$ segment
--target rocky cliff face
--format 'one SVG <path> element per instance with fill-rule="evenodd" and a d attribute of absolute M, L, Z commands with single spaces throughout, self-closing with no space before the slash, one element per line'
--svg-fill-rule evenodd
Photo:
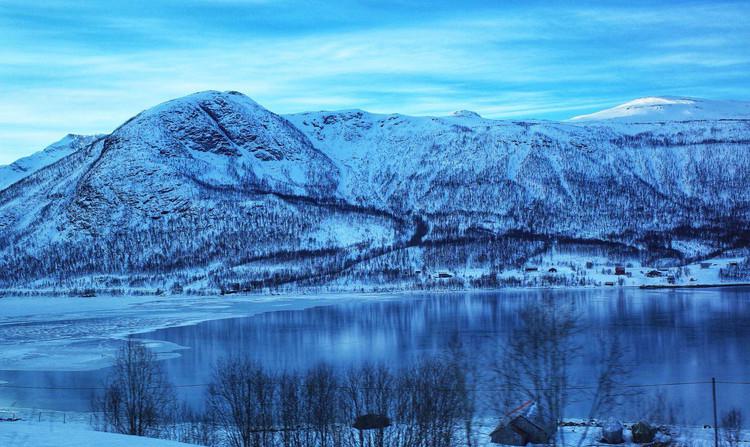
<path fill-rule="evenodd" d="M 286 120 L 264 109 L 245 96 L 237 93 L 207 92 L 168 102 L 140 114 L 102 140 L 102 153 L 82 178 L 67 210 L 69 220 L 82 228 L 97 232 L 106 231 L 111 227 L 140 227 L 150 220 L 158 220 L 175 214 L 183 217 L 205 212 L 203 202 L 208 190 L 225 189 L 247 194 L 278 193 L 312 196 L 328 196 L 335 190 L 338 177 L 335 166 L 330 159 L 313 147 L 307 138 Z"/>

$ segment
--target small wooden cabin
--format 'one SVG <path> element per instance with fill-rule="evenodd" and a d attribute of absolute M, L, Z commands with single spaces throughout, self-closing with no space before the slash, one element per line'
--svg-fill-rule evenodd
<path fill-rule="evenodd" d="M 528 401 L 505 415 L 493 432 L 490 434 L 491 442 L 497 444 L 524 446 L 529 443 L 540 444 L 545 444 L 554 436 L 557 429 L 555 422 L 551 418 L 545 417 L 536 404 L 532 401 Z"/>

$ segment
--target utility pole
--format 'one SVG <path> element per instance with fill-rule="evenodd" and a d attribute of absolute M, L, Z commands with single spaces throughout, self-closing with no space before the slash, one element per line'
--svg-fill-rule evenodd
<path fill-rule="evenodd" d="M 714 447 L 719 447 L 718 421 L 717 418 L 717 410 L 716 387 L 716 382 L 715 378 L 712 378 L 712 386 L 713 408 L 714 430 Z"/>

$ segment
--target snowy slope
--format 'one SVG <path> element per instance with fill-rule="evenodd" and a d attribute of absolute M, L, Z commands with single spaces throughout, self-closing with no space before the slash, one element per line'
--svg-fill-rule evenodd
<path fill-rule="evenodd" d="M 57 142 L 38 152 L 26 157 L 20 159 L 9 165 L 0 166 L 0 190 L 1 190 L 29 175 L 53 163 L 90 144 L 101 136 L 86 136 L 69 134 Z"/>
<path fill-rule="evenodd" d="M 585 126 L 553 122 L 488 120 L 473 114 L 461 113 L 447 117 L 418 117 L 370 114 L 362 111 L 304 113 L 287 117 L 308 135 L 312 142 L 337 163 L 342 175 L 339 192 L 352 201 L 429 218 L 434 231 L 461 233 L 471 227 L 498 233 L 517 230 L 604 239 L 610 234 L 640 233 L 684 226 L 715 226 L 731 208 L 746 217 L 750 196 L 744 176 L 750 173 L 750 158 L 746 152 L 750 121 L 729 121 L 698 123 L 659 123 L 648 125 Z"/>
<path fill-rule="evenodd" d="M 399 280 L 414 270 L 467 263 L 495 269 L 522 262 L 556 239 L 585 240 L 654 258 L 680 259 L 745 246 L 750 238 L 750 120 L 740 119 L 744 108 L 712 109 L 714 119 L 638 122 L 617 119 L 567 122 L 490 120 L 465 110 L 443 118 L 372 114 L 361 110 L 304 113 L 280 117 L 240 93 L 209 91 L 173 100 L 138 114 L 111 133 L 0 191 L 0 287 L 172 287 L 190 284 L 203 290 L 240 291 L 285 284 L 318 285 L 346 278 L 361 282 Z M 665 110 L 665 102 L 645 102 L 646 110 Z M 707 107 L 692 99 L 674 106 Z"/>
<path fill-rule="evenodd" d="M 633 100 L 612 108 L 590 114 L 573 117 L 570 121 L 575 122 L 602 121 L 602 120 L 631 123 L 637 123 L 673 121 L 713 120 L 728 119 L 750 119 L 750 101 L 727 101 L 709 100 L 694 98 L 664 96 L 662 97 L 646 97 Z"/>
<path fill-rule="evenodd" d="M 385 234 L 390 241 L 394 234 L 392 218 L 362 210 L 339 210 L 335 195 L 338 179 L 337 167 L 288 121 L 264 109 L 249 98 L 236 92 L 203 92 L 156 106 L 139 114 L 102 139 L 0 191 L 0 262 L 5 268 L 4 274 L 18 279 L 56 274 L 55 282 L 65 278 L 59 263 L 77 272 L 103 271 L 129 273 L 157 268 L 162 272 L 188 268 L 205 269 L 302 250 L 320 250 L 369 243 Z M 340 231 L 343 213 L 347 222 L 358 222 L 362 228 L 355 234 Z"/>
<path fill-rule="evenodd" d="M 304 135 L 282 118 L 266 110 L 244 95 L 235 93 L 203 92 L 159 105 L 136 116 L 104 139 L 102 155 L 78 183 L 75 196 L 65 210 L 77 226 L 95 231 L 105 225 L 136 226 L 149 219 L 157 220 L 175 214 L 187 216 L 202 208 L 200 201 L 209 192 L 222 189 L 255 193 L 271 192 L 304 195 L 325 194 L 336 187 L 335 168 L 328 158 L 312 146 Z"/>

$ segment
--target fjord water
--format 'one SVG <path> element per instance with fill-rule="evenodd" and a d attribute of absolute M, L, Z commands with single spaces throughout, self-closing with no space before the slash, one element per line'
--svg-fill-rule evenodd
<path fill-rule="evenodd" d="M 272 370 L 303 370 L 324 361 L 342 369 L 368 362 L 381 362 L 395 368 L 408 365 L 423 356 L 443 353 L 458 340 L 467 353 L 468 360 L 480 370 L 486 380 L 477 386 L 489 412 L 494 400 L 490 369 L 503 344 L 519 324 L 519 311 L 531 303 L 571 304 L 578 321 L 582 349 L 572 360 L 571 385 L 595 385 L 597 371 L 595 365 L 600 348 L 599 340 L 619 339 L 628 351 L 620 361 L 632 371 L 627 383 L 646 386 L 630 389 L 641 393 L 627 398 L 618 417 L 631 418 L 642 416 L 660 399 L 678 411 L 681 422 L 710 423 L 711 414 L 711 388 L 709 384 L 680 384 L 686 382 L 721 381 L 750 382 L 750 288 L 721 288 L 688 290 L 593 289 L 585 290 L 537 290 L 403 295 L 395 298 L 372 299 L 292 311 L 276 311 L 249 317 L 210 321 L 196 325 L 159 330 L 138 337 L 168 341 L 187 347 L 179 357 L 162 361 L 180 396 L 198 406 L 204 397 L 204 387 L 194 385 L 210 382 L 212 366 L 223 357 L 240 356 L 251 358 Z M 84 388 L 98 385 L 108 370 L 88 372 L 0 372 L 0 379 L 27 386 Z M 12 393 L 17 406 L 87 411 L 91 390 L 3 390 Z M 718 384 L 719 411 L 737 406 L 750 413 L 750 385 Z M 575 395 L 568 415 L 584 417 L 588 414 L 587 395 Z"/>

